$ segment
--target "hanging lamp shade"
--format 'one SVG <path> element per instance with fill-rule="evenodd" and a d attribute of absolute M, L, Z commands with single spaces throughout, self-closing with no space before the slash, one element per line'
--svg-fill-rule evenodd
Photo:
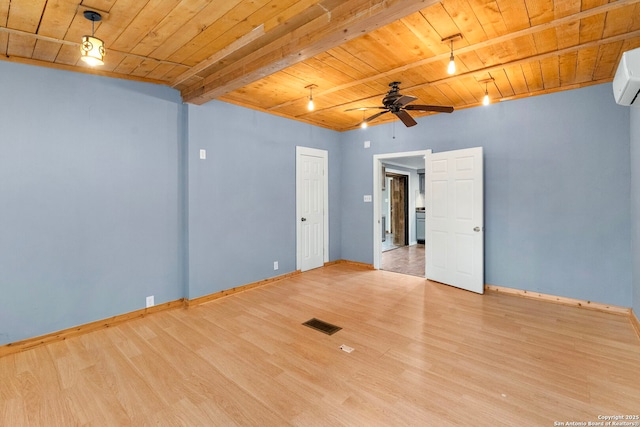
<path fill-rule="evenodd" d="M 92 22 L 92 35 L 86 35 L 82 37 L 81 50 L 81 59 L 89 65 L 91 66 L 104 65 L 104 59 L 105 53 L 104 42 L 100 39 L 94 36 L 94 23 L 101 20 L 101 16 L 99 13 L 91 11 L 84 11 L 84 17 Z"/>
<path fill-rule="evenodd" d="M 91 66 L 104 65 L 104 58 L 105 54 L 104 43 L 101 39 L 92 36 L 86 35 L 82 37 L 81 54 L 81 59 L 89 65 Z"/>

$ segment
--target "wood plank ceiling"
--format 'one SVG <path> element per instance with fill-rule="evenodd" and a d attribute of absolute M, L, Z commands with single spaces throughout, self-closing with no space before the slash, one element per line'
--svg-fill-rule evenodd
<path fill-rule="evenodd" d="M 0 59 L 167 85 L 179 89 L 185 102 L 200 104 L 215 99 L 341 131 L 357 128 L 363 117 L 363 111 L 344 112 L 350 108 L 380 105 L 391 81 L 402 81 L 402 94 L 418 97 L 421 104 L 451 105 L 458 109 L 479 106 L 486 90 L 494 102 L 559 91 L 611 81 L 622 52 L 640 47 L 640 0 L 442 0 L 173 0 L 0 0 Z M 103 67 L 89 68 L 79 58 L 80 37 L 91 32 L 91 23 L 81 15 L 86 9 L 101 12 L 104 19 L 96 24 L 95 35 L 104 40 L 107 53 Z M 457 72 L 451 76 L 446 70 L 450 54 L 450 44 L 441 40 L 456 34 L 463 35 L 453 43 Z M 306 107 L 311 83 L 316 110 L 309 112 Z M 370 123 L 374 125 L 398 119 L 389 113 Z M 427 114 L 413 111 L 413 117 Z"/>

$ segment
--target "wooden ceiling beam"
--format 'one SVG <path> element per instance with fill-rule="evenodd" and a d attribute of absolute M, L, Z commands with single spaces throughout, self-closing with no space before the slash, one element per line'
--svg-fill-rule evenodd
<path fill-rule="evenodd" d="M 172 82 L 172 87 L 176 87 L 210 67 L 216 63 L 222 60 L 234 52 L 256 40 L 264 36 L 264 25 L 262 24 L 243 37 L 240 38 L 210 57 L 188 70 Z"/>
<path fill-rule="evenodd" d="M 353 0 L 339 1 L 327 0 L 317 4 L 325 11 L 322 15 L 290 31 L 286 31 L 277 39 L 247 55 L 240 58 L 207 76 L 200 82 L 196 83 L 182 91 L 183 101 L 191 103 L 202 104 L 323 52 L 362 35 L 437 3 L 437 0 Z M 217 66 L 213 64 L 201 71 L 203 75 L 207 74 L 207 69 Z"/>

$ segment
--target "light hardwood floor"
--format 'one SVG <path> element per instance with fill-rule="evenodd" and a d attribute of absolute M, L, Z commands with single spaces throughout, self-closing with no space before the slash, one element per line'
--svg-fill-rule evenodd
<path fill-rule="evenodd" d="M 493 293 L 482 296 L 410 276 L 337 264 L 187 309 L 165 311 L 102 330 L 0 358 L 0 426 L 144 425 L 369 426 L 388 425 L 553 426 L 555 421 L 598 421 L 598 415 L 640 414 L 640 342 L 627 317 Z M 300 324 L 313 317 L 343 327 L 330 337 Z M 350 354 L 338 349 L 342 343 L 356 349 Z"/>

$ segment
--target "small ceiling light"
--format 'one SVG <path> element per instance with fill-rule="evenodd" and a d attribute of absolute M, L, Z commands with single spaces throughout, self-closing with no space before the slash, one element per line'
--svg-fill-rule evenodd
<path fill-rule="evenodd" d="M 361 123 L 361 127 L 362 129 L 366 129 L 368 126 L 368 124 L 365 118 L 365 109 L 362 109 L 363 113 L 363 119 Z"/>
<path fill-rule="evenodd" d="M 308 88 L 310 93 L 309 96 L 309 100 L 307 106 L 307 107 L 309 111 L 313 111 L 315 107 L 313 99 L 312 90 L 315 86 L 316 87 L 318 86 L 314 84 L 310 84 L 310 85 L 304 87 L 307 88 Z"/>
<path fill-rule="evenodd" d="M 485 85 L 485 92 L 482 103 L 485 107 L 486 106 L 490 104 L 490 98 L 488 94 L 488 83 L 494 81 L 494 78 L 490 77 L 490 78 L 483 80 L 479 81 L 479 83 L 484 83 Z"/>
<path fill-rule="evenodd" d="M 485 94 L 483 98 L 483 105 L 489 105 L 490 101 L 488 93 L 487 84 L 486 82 L 485 85 Z"/>
<path fill-rule="evenodd" d="M 456 66 L 454 58 L 453 45 L 454 41 L 461 39 L 462 39 L 462 34 L 459 33 L 442 39 L 442 42 L 450 42 L 450 60 L 447 69 L 448 74 L 453 75 L 456 71 Z"/>
<path fill-rule="evenodd" d="M 455 73 L 456 69 L 454 58 L 453 47 L 453 40 L 451 40 L 451 41 L 450 62 L 449 62 L 447 70 L 448 74 L 450 74 L 450 75 Z"/>
<path fill-rule="evenodd" d="M 102 19 L 99 13 L 91 11 L 84 11 L 84 17 L 92 22 L 92 32 L 91 36 L 86 35 L 82 37 L 81 52 L 81 59 L 89 65 L 91 66 L 104 65 L 104 58 L 105 54 L 104 43 L 101 39 L 94 37 L 94 24 Z"/>

